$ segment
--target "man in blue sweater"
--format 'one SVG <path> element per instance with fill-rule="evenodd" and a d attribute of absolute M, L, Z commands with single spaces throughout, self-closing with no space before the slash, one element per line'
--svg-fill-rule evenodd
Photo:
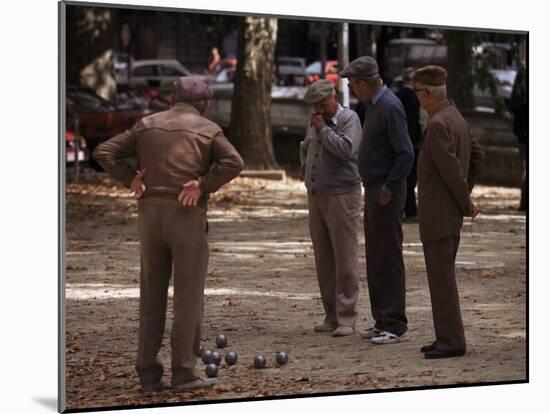
<path fill-rule="evenodd" d="M 339 75 L 344 78 L 348 78 L 349 86 L 358 98 L 366 103 L 366 111 L 358 157 L 359 171 L 365 191 L 364 224 L 366 252 L 367 277 L 372 315 L 375 323 L 372 327 L 362 331 L 361 335 L 376 344 L 388 344 L 407 340 L 407 318 L 405 312 L 405 271 L 402 250 L 402 212 L 404 207 L 406 192 L 406 180 L 414 161 L 414 151 L 408 135 L 406 114 L 400 101 L 390 89 L 385 86 L 379 74 L 377 61 L 369 56 L 362 56 L 351 62 Z"/>

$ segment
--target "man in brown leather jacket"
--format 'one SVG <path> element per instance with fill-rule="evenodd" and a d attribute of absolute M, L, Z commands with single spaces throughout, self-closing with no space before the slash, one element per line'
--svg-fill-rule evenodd
<path fill-rule="evenodd" d="M 176 389 L 188 389 L 211 386 L 216 380 L 203 378 L 194 368 L 201 338 L 204 287 L 209 253 L 206 231 L 206 211 L 208 195 L 238 175 L 243 167 L 243 160 L 224 135 L 220 127 L 202 116 L 213 93 L 199 77 L 189 76 L 176 80 L 171 109 L 145 117 L 129 130 L 114 137 L 95 148 L 94 157 L 109 174 L 132 190 L 138 200 L 138 229 L 141 251 L 140 312 L 138 351 L 136 368 L 143 390 L 157 390 L 166 386 L 162 380 L 163 366 L 158 357 L 164 331 L 169 279 L 174 276 L 174 317 L 171 336 L 172 356 L 172 387 Z M 139 171 L 135 171 L 128 162 L 129 157 L 137 157 Z"/>
<path fill-rule="evenodd" d="M 455 273 L 455 260 L 459 245 L 463 217 L 476 217 L 480 210 L 471 202 L 470 194 L 481 172 L 484 155 L 480 145 L 470 132 L 469 126 L 455 106 L 446 97 L 446 83 L 447 73 L 444 68 L 432 65 L 418 69 L 414 76 L 415 90 L 422 106 L 429 114 L 424 142 L 418 158 L 418 213 L 420 236 L 423 246 L 431 299 L 436 341 L 421 348 L 426 359 L 451 357 L 464 355 L 466 346 Z"/>

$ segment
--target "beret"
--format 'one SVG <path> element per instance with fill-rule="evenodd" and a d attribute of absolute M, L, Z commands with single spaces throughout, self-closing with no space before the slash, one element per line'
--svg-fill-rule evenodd
<path fill-rule="evenodd" d="M 334 90 L 334 84 L 330 81 L 326 79 L 320 79 L 311 84 L 307 90 L 304 96 L 304 101 L 308 104 L 314 104 L 323 100 L 332 94 Z"/>
<path fill-rule="evenodd" d="M 435 65 L 429 65 L 418 69 L 413 77 L 414 81 L 422 84 L 428 86 L 442 86 L 446 84 L 447 75 L 447 71 L 442 67 Z"/>
<path fill-rule="evenodd" d="M 177 97 L 182 100 L 188 102 L 194 102 L 199 101 L 210 98 L 214 95 L 212 91 L 203 80 L 196 76 L 186 76 L 180 78 L 174 82 L 174 90 Z"/>
<path fill-rule="evenodd" d="M 370 78 L 374 76 L 378 75 L 379 71 L 378 65 L 375 59 L 369 56 L 361 56 L 348 64 L 344 70 L 340 72 L 340 77 L 345 78 L 353 77 L 363 79 Z"/>

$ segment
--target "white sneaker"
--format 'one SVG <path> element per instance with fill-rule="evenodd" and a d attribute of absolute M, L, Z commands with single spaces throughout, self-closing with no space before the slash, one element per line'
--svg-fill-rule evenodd
<path fill-rule="evenodd" d="M 371 327 L 364 330 L 360 331 L 360 335 L 364 338 L 370 339 L 380 334 L 382 332 L 378 329 L 373 327 Z"/>
<path fill-rule="evenodd" d="M 375 344 L 390 344 L 408 341 L 408 337 L 407 332 L 406 332 L 400 336 L 398 336 L 390 332 L 386 331 L 381 331 L 378 335 L 371 338 L 371 342 Z"/>

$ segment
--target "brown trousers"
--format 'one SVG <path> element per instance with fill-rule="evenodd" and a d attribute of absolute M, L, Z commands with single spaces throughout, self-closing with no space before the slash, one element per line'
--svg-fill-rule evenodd
<path fill-rule="evenodd" d="M 354 327 L 356 320 L 356 305 L 359 289 L 359 269 L 357 231 L 359 224 L 360 212 L 361 190 L 355 192 L 339 195 L 308 196 L 309 212 L 309 227 L 314 250 L 317 276 L 325 313 L 325 322 L 335 326 L 345 326 Z"/>
<path fill-rule="evenodd" d="M 466 344 L 455 274 L 455 262 L 460 240 L 460 233 L 458 232 L 452 236 L 423 243 L 424 253 L 431 299 L 433 319 L 436 336 L 436 348 L 443 350 L 466 350 Z"/>
<path fill-rule="evenodd" d="M 367 278 L 372 315 L 377 329 L 387 331 L 400 336 L 407 331 L 407 320 L 405 312 L 406 299 L 405 270 L 402 249 L 403 238 L 402 227 L 402 217 L 406 193 L 406 183 L 402 182 L 394 193 L 390 203 L 386 206 L 380 206 L 379 201 L 379 195 L 383 184 L 370 184 L 365 187 L 365 200 L 364 223 Z"/>
<path fill-rule="evenodd" d="M 179 385 L 199 377 L 195 371 L 196 357 L 194 353 L 200 346 L 204 288 L 209 253 L 206 232 L 206 210 L 202 208 L 183 208 L 176 205 L 157 205 L 149 203 L 144 199 L 139 202 L 138 227 L 141 250 L 140 315 L 138 349 L 136 368 L 141 384 L 145 386 L 159 383 L 163 373 L 163 364 L 157 357 L 162 343 L 165 324 L 168 288 L 172 272 L 174 286 L 173 319 L 171 338 L 172 360 L 172 385 Z"/>

